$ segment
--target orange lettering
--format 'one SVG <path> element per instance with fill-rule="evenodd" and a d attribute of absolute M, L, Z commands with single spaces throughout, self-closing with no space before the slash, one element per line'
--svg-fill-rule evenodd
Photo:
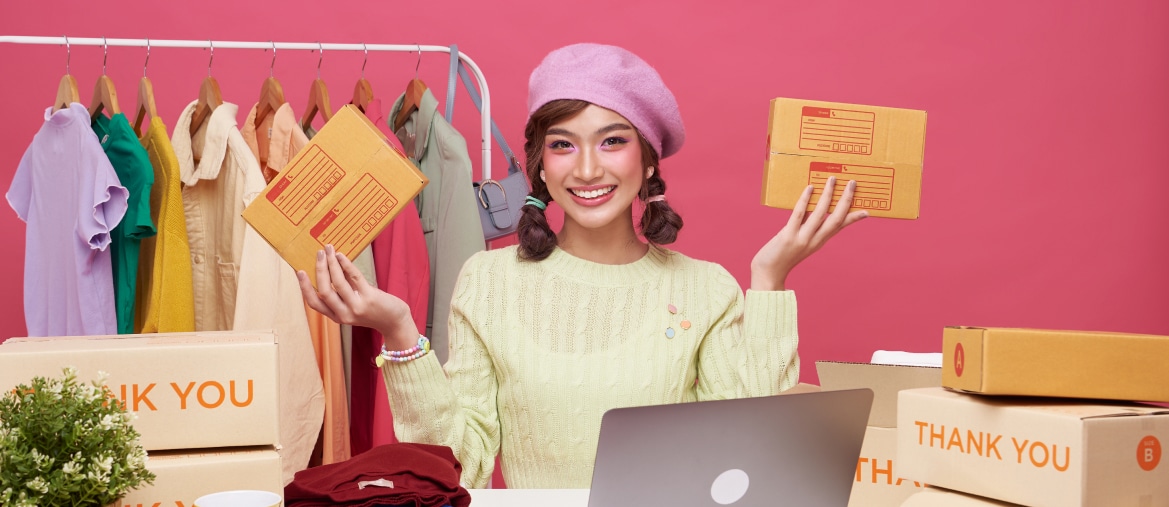
<path fill-rule="evenodd" d="M 944 448 L 945 429 L 945 425 L 940 425 L 940 430 L 936 434 L 933 430 L 935 425 L 931 424 L 930 427 L 930 447 L 933 447 L 933 443 L 935 439 L 939 442 L 938 448 Z"/>
<path fill-rule="evenodd" d="M 1038 468 L 1041 468 L 1046 465 L 1049 459 L 1049 454 L 1046 445 L 1038 441 L 1031 444 L 1029 455 L 1032 464 Z M 1037 447 L 1043 450 L 1043 457 L 1041 462 L 1035 458 L 1035 450 Z"/>
<path fill-rule="evenodd" d="M 1024 440 L 1021 444 L 1012 436 L 1012 442 L 1017 452 L 1017 463 L 1022 464 L 1022 454 L 1027 445 L 1030 440 Z"/>
<path fill-rule="evenodd" d="M 237 401 L 236 392 L 236 381 L 230 381 L 231 401 L 234 406 L 239 407 L 245 407 L 251 404 L 253 397 L 253 380 L 249 379 L 247 382 L 247 399 L 243 402 Z"/>
<path fill-rule="evenodd" d="M 121 405 L 123 410 L 126 410 L 128 400 L 127 397 L 127 387 L 124 383 L 120 387 L 120 399 Z"/>
<path fill-rule="evenodd" d="M 187 399 L 189 395 L 195 384 L 195 382 L 190 382 L 185 390 L 181 390 L 177 384 L 172 382 L 171 385 L 173 389 L 180 398 L 180 410 L 187 410 Z"/>
<path fill-rule="evenodd" d="M 990 458 L 990 452 L 993 450 L 997 458 L 1001 461 L 1002 457 L 997 448 L 997 443 L 1002 437 L 1002 435 L 997 435 L 992 439 L 988 437 L 987 447 L 986 452 L 986 457 Z"/>
<path fill-rule="evenodd" d="M 1070 447 L 1065 446 L 1065 464 L 1061 467 L 1058 463 L 1058 453 L 1055 446 L 1053 444 L 1052 457 L 1052 463 L 1055 469 L 1060 472 L 1066 472 L 1070 465 Z"/>
<path fill-rule="evenodd" d="M 151 383 L 140 394 L 138 391 L 138 384 L 133 384 L 133 406 L 135 412 L 139 411 L 139 402 L 143 403 L 149 407 L 151 411 L 156 411 L 156 408 L 148 398 L 149 391 L 154 388 L 156 384 Z"/>
<path fill-rule="evenodd" d="M 202 384 L 198 389 L 197 396 L 199 403 L 206 408 L 211 409 L 216 408 L 224 402 L 226 395 L 225 391 L 222 385 L 214 381 L 210 381 Z M 213 403 L 208 403 L 203 395 L 208 386 L 214 387 L 218 392 L 218 399 Z"/>
<path fill-rule="evenodd" d="M 927 427 L 927 423 L 922 421 L 915 421 L 915 425 L 918 427 L 919 433 L 919 445 L 925 445 L 924 440 L 924 436 L 925 428 Z"/>
<path fill-rule="evenodd" d="M 887 460 L 887 469 L 880 469 L 877 465 L 876 460 L 872 460 L 872 482 L 875 484 L 879 484 L 877 477 L 882 474 L 887 476 L 886 484 L 893 485 L 893 469 L 892 460 Z"/>
<path fill-rule="evenodd" d="M 861 479 L 862 468 L 863 464 L 869 461 L 868 458 L 860 457 L 856 468 L 856 474 L 855 481 L 860 483 Z"/>
<path fill-rule="evenodd" d="M 982 457 L 983 447 L 983 438 L 985 434 L 983 432 L 979 432 L 976 440 L 973 432 L 967 429 L 967 439 L 966 448 L 968 453 L 975 453 Z"/>
<path fill-rule="evenodd" d="M 960 452 L 965 452 L 962 445 L 962 440 L 960 432 L 958 428 L 952 428 L 951 435 L 946 447 L 949 451 L 952 447 L 957 446 Z"/>

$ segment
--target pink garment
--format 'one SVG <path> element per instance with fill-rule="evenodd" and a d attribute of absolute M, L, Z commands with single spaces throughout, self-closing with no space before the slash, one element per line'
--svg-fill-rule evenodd
<path fill-rule="evenodd" d="M 54 114 L 51 107 L 45 111 L 45 122 L 22 157 L 6 198 L 20 219 L 27 223 L 25 257 L 24 303 L 28 336 L 72 336 L 117 334 L 110 250 L 110 232 L 122 219 L 127 209 L 128 192 L 120 183 L 90 124 L 90 116 L 84 105 L 74 103 Z"/>
<path fill-rule="evenodd" d="M 428 312 L 430 273 L 429 268 L 429 257 L 419 215 L 414 202 L 409 202 L 373 242 L 375 271 L 379 288 L 403 300 L 410 306 L 413 319 L 420 332 L 425 329 Z M 372 331 L 372 340 L 364 340 L 361 345 L 355 337 L 352 361 L 353 373 L 353 389 L 352 424 L 357 425 L 359 414 L 364 421 L 369 420 L 368 408 L 372 402 L 372 447 L 397 442 L 393 430 L 393 420 L 384 383 L 379 380 L 379 373 L 372 360 L 381 349 L 384 340 L 380 333 Z M 391 145 L 401 150 L 394 135 L 389 132 L 379 99 L 373 99 L 364 113 L 390 140 Z"/>

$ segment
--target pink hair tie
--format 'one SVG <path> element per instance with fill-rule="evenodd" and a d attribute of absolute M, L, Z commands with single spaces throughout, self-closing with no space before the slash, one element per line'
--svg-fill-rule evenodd
<path fill-rule="evenodd" d="M 663 201 L 667 198 L 664 194 L 660 194 L 658 195 L 652 196 L 645 199 L 645 203 L 648 204 L 654 202 Z"/>

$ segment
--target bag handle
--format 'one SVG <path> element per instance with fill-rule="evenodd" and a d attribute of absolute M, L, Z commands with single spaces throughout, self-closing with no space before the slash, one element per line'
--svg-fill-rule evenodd
<path fill-rule="evenodd" d="M 519 167 L 518 160 L 506 141 L 498 126 L 492 117 L 490 121 L 493 137 L 501 149 L 503 154 L 508 161 L 508 175 L 521 172 Z M 482 112 L 482 100 L 465 66 L 455 56 L 456 47 L 452 45 L 452 62 L 457 62 L 457 71 L 473 103 L 478 111 Z M 448 108 L 453 107 L 453 92 L 448 94 Z M 453 110 L 448 109 L 448 121 Z M 491 179 L 489 175 L 484 175 L 485 180 Z M 453 88 L 449 83 L 448 89 Z"/>
<path fill-rule="evenodd" d="M 450 62 L 448 76 L 447 90 L 445 104 L 445 117 L 448 123 L 453 123 L 453 114 L 457 83 L 456 77 L 457 77 L 459 62 L 459 54 L 457 44 L 450 45 Z"/>

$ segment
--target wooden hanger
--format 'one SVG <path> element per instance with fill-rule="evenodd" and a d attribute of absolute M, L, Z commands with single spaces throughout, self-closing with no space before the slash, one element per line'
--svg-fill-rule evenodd
<path fill-rule="evenodd" d="M 67 51 L 67 56 L 66 73 L 60 80 L 53 108 L 53 112 L 68 108 L 71 103 L 80 102 L 78 85 L 75 78 L 70 74 L 71 49 L 67 35 L 64 38 Z"/>
<path fill-rule="evenodd" d="M 286 102 L 283 93 L 281 84 L 273 76 L 265 79 L 261 89 L 257 112 L 254 123 L 255 127 L 259 127 L 267 117 L 271 115 L 281 106 Z"/>
<path fill-rule="evenodd" d="M 426 85 L 418 78 L 412 80 L 408 83 L 403 104 L 394 120 L 394 130 L 396 131 L 402 128 L 412 113 L 418 110 L 421 104 L 422 98 L 427 89 Z"/>
<path fill-rule="evenodd" d="M 310 87 L 308 104 L 300 123 L 302 130 L 306 129 L 310 127 L 314 118 L 319 111 L 325 122 L 327 122 L 332 118 L 332 111 L 328 92 L 325 83 L 321 78 L 314 80 Z"/>
<path fill-rule="evenodd" d="M 89 111 L 90 116 L 95 118 L 104 111 L 107 111 L 110 116 L 121 113 L 120 108 L 118 105 L 116 90 L 111 78 L 106 73 L 106 57 L 103 55 L 103 73 L 98 79 L 96 83 Z M 108 46 L 103 46 L 106 55 L 108 56 Z"/>
<path fill-rule="evenodd" d="M 213 111 L 218 107 L 223 104 L 222 96 L 218 82 L 211 74 L 211 65 L 213 61 L 214 51 L 213 42 L 209 40 L 210 54 L 208 68 L 208 77 L 203 80 L 201 84 L 197 101 L 193 114 L 189 130 L 189 135 L 194 136 L 198 129 L 202 126 Z"/>
<path fill-rule="evenodd" d="M 427 89 L 426 85 L 418 78 L 418 71 L 420 64 L 422 51 L 419 45 L 418 61 L 417 59 L 415 78 L 410 81 L 407 86 L 402 106 L 399 111 L 394 120 L 394 131 L 401 129 L 408 119 L 411 114 L 419 109 L 423 96 Z"/>
<path fill-rule="evenodd" d="M 197 103 L 192 118 L 189 131 L 190 135 L 194 136 L 197 131 L 206 121 L 214 110 L 224 103 L 218 82 L 214 77 L 208 76 L 201 84 Z"/>
<path fill-rule="evenodd" d="M 121 113 L 117 100 L 117 93 L 111 78 L 104 74 L 99 77 L 95 86 L 93 97 L 89 110 L 90 116 L 95 118 L 104 111 L 108 112 L 110 116 Z"/>
<path fill-rule="evenodd" d="M 71 103 L 80 102 L 78 84 L 75 78 L 70 74 L 66 74 L 61 78 L 53 108 L 53 112 L 68 108 Z"/>
<path fill-rule="evenodd" d="M 371 84 L 365 78 L 365 69 L 368 59 L 368 50 L 363 42 L 363 48 L 365 55 L 361 72 L 361 77 L 355 85 L 353 95 L 350 103 L 354 105 L 364 113 L 367 111 L 369 103 L 375 99 Z"/>
<path fill-rule="evenodd" d="M 310 86 L 308 103 L 306 107 L 300 123 L 302 130 L 306 130 L 311 127 L 313 118 L 319 111 L 326 123 L 332 118 L 332 109 L 330 103 L 328 91 L 324 81 L 320 78 L 320 69 L 323 58 L 323 46 L 319 43 L 320 48 L 319 53 L 320 57 L 318 62 L 317 77 Z"/>
<path fill-rule="evenodd" d="M 136 116 L 133 128 L 134 132 L 140 136 L 142 135 L 141 124 L 148 114 L 152 119 L 157 116 L 157 110 L 151 81 L 146 75 L 146 71 L 150 54 L 150 49 L 149 38 L 146 41 L 146 60 L 144 64 L 144 69 L 143 76 L 139 82 L 137 101 Z"/>
<path fill-rule="evenodd" d="M 149 115 L 150 119 L 157 117 L 157 109 L 154 96 L 152 83 L 148 77 L 143 76 L 139 82 L 137 101 L 136 118 L 133 126 L 135 133 L 141 136 L 142 132 L 141 127 L 144 119 Z"/>
<path fill-rule="evenodd" d="M 276 58 L 276 46 L 272 42 L 273 57 L 270 69 L 270 77 L 265 80 L 262 85 L 257 107 L 257 113 L 255 118 L 254 125 L 258 128 L 268 116 L 272 114 L 281 106 L 286 103 L 281 84 L 274 77 L 274 65 Z"/>
<path fill-rule="evenodd" d="M 369 105 L 375 98 L 371 84 L 365 78 L 361 78 L 355 85 L 351 103 L 359 108 L 363 113 L 366 112 Z"/>

